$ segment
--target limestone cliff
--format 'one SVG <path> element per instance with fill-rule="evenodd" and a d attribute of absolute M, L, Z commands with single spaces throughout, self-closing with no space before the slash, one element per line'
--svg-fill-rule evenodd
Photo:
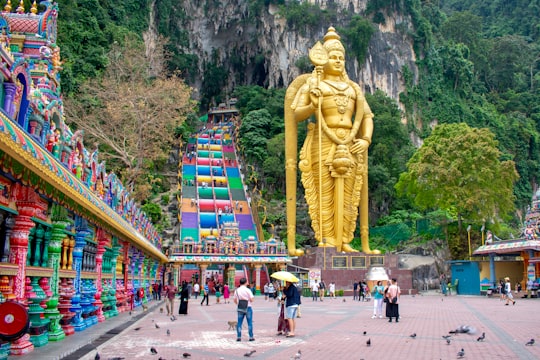
<path fill-rule="evenodd" d="M 199 89 L 205 75 L 205 64 L 213 61 L 227 69 L 229 91 L 238 85 L 255 84 L 271 87 L 285 87 L 301 72 L 295 65 L 297 60 L 306 57 L 309 48 L 322 38 L 329 26 L 339 27 L 346 25 L 341 23 L 323 24 L 317 30 L 307 29 L 303 35 L 290 29 L 285 18 L 280 16 L 278 7 L 272 4 L 254 9 L 252 1 L 227 0 L 219 1 L 182 0 L 172 5 L 169 14 L 155 14 L 160 17 L 169 16 L 169 27 L 188 34 L 186 44 L 175 44 L 181 52 L 194 55 L 197 60 L 197 70 L 192 72 L 199 75 L 194 81 L 194 87 Z M 385 14 L 385 25 L 374 25 L 377 29 L 370 42 L 366 62 L 360 66 L 357 60 L 348 56 L 347 62 L 348 73 L 351 79 L 362 84 L 368 93 L 380 89 L 396 101 L 404 86 L 400 73 L 403 66 L 407 66 L 416 75 L 415 57 L 411 39 L 406 35 L 412 26 L 409 18 L 399 14 Z M 338 12 L 363 16 L 368 0 L 336 0 L 331 2 Z M 329 6 L 330 1 L 312 1 L 311 2 L 323 8 Z"/>

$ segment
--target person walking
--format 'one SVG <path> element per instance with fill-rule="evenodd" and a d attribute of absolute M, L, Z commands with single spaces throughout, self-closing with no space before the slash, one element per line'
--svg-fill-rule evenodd
<path fill-rule="evenodd" d="M 177 288 L 174 284 L 173 280 L 170 280 L 166 290 L 166 303 L 167 315 L 169 316 L 173 315 L 174 304 L 174 300 L 177 292 Z"/>
<path fill-rule="evenodd" d="M 336 299 L 335 292 L 335 283 L 332 281 L 329 285 L 329 295 L 331 298 Z"/>
<path fill-rule="evenodd" d="M 318 295 L 319 288 L 319 284 L 317 280 L 315 280 L 312 284 L 311 291 L 312 289 L 312 301 L 317 301 L 319 294 Z"/>
<path fill-rule="evenodd" d="M 254 296 L 251 290 L 247 288 L 247 278 L 240 278 L 240 287 L 235 290 L 234 297 L 234 303 L 237 304 L 237 341 L 241 341 L 241 332 L 244 319 L 245 317 L 247 319 L 249 339 L 249 341 L 254 341 L 253 326 L 253 315 L 252 304 L 254 300 Z"/>
<path fill-rule="evenodd" d="M 265 301 L 269 300 L 268 299 L 269 290 L 268 283 L 265 283 L 263 289 L 264 289 Z"/>
<path fill-rule="evenodd" d="M 397 281 L 394 277 L 391 281 L 391 285 L 388 289 L 387 294 L 388 301 L 387 306 L 389 318 L 389 322 L 392 322 L 392 318 L 396 318 L 396 323 L 399 322 L 399 304 L 398 304 L 401 291 L 397 283 Z"/>
<path fill-rule="evenodd" d="M 382 281 L 378 281 L 376 285 L 375 287 L 374 285 L 372 292 L 372 296 L 374 301 L 373 306 L 373 314 L 372 319 L 374 319 L 378 316 L 380 318 L 382 318 L 382 308 L 384 293 L 384 288 L 382 285 Z"/>
<path fill-rule="evenodd" d="M 289 323 L 290 332 L 285 336 L 290 337 L 295 337 L 295 319 L 297 316 L 297 312 L 298 308 L 301 304 L 301 300 L 300 295 L 296 286 L 290 282 L 286 282 L 286 285 L 283 294 L 285 298 L 286 317 Z"/>
<path fill-rule="evenodd" d="M 189 293 L 189 289 L 188 285 L 186 281 L 182 281 L 182 286 L 180 292 L 180 301 L 179 314 L 182 315 L 187 315 L 188 313 L 188 305 Z"/>
<path fill-rule="evenodd" d="M 196 283 L 193 286 L 193 291 L 195 299 L 197 299 L 199 295 L 200 291 L 200 286 L 198 282 L 194 282 Z"/>
<path fill-rule="evenodd" d="M 230 294 L 230 290 L 228 285 L 226 282 L 223 286 L 223 293 L 224 301 L 226 304 L 229 303 Z"/>
<path fill-rule="evenodd" d="M 278 302 L 278 311 L 279 315 L 278 320 L 277 335 L 286 335 L 290 332 L 289 321 L 285 317 L 285 299 L 283 294 L 283 290 L 282 286 L 278 285 L 277 286 L 276 298 Z"/>
<path fill-rule="evenodd" d="M 205 283 L 205 284 L 202 291 L 202 295 L 203 295 L 200 305 L 201 305 L 201 307 L 206 299 L 206 306 L 209 306 L 209 287 L 208 283 Z"/>
<path fill-rule="evenodd" d="M 358 284 L 359 291 L 359 301 L 365 301 L 365 297 L 366 285 L 364 281 L 363 281 Z"/>
<path fill-rule="evenodd" d="M 359 282 L 357 281 L 355 281 L 353 285 L 353 301 L 358 299 L 358 288 Z"/>
<path fill-rule="evenodd" d="M 222 295 L 222 286 L 219 282 L 215 287 L 216 304 L 220 304 L 220 299 Z"/>
<path fill-rule="evenodd" d="M 153 286 L 152 287 L 153 293 L 152 291 L 153 299 L 154 300 L 158 300 L 158 296 L 159 286 L 157 282 L 154 282 Z"/>
<path fill-rule="evenodd" d="M 319 297 L 321 302 L 322 302 L 325 295 L 326 287 L 326 285 L 322 279 L 321 280 L 319 284 Z"/>
<path fill-rule="evenodd" d="M 511 287 L 512 287 L 509 276 L 508 278 L 507 276 L 505 279 L 505 287 L 506 297 L 506 301 L 505 305 L 509 305 L 509 303 L 511 300 L 514 306 L 516 302 L 513 298 L 512 291 Z"/>

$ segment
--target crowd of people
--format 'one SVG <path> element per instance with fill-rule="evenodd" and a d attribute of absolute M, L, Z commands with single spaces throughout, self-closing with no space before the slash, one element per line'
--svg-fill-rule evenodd
<path fill-rule="evenodd" d="M 187 316 L 189 299 L 193 297 L 198 300 L 199 296 L 201 297 L 200 305 L 209 305 L 210 294 L 215 294 L 215 304 L 230 303 L 231 295 L 236 306 L 237 318 L 236 328 L 237 336 L 237 341 L 242 341 L 242 327 L 245 319 L 248 326 L 248 341 L 254 341 L 253 324 L 253 306 L 256 291 L 255 284 L 249 284 L 246 278 L 240 278 L 239 287 L 231 294 L 228 284 L 207 279 L 202 286 L 198 281 L 191 282 L 183 281 L 179 287 L 175 286 L 174 281 L 170 280 L 168 284 L 161 289 L 160 283 L 156 282 L 152 287 L 154 300 L 159 300 L 162 292 L 165 300 L 165 306 L 168 316 L 174 316 L 175 299 L 179 298 L 178 314 Z M 278 310 L 277 331 L 278 336 L 294 337 L 296 328 L 296 318 L 301 317 L 300 312 L 302 289 L 301 284 L 285 281 L 266 282 L 263 287 L 264 301 L 276 301 Z M 379 281 L 370 289 L 365 281 L 355 281 L 353 287 L 353 300 L 362 301 L 373 298 L 373 312 L 372 319 L 383 319 L 383 304 L 387 304 L 384 316 L 391 322 L 399 322 L 399 300 L 401 291 L 395 278 L 383 285 L 383 281 Z M 336 286 L 334 282 L 330 282 L 327 286 L 323 280 L 315 279 L 311 284 L 312 301 L 323 301 L 324 296 L 330 299 L 336 299 Z"/>

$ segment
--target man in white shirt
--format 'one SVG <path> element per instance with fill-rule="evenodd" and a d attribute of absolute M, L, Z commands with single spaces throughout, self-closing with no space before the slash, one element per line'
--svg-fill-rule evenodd
<path fill-rule="evenodd" d="M 234 303 L 238 305 L 237 310 L 238 317 L 237 326 L 237 341 L 241 341 L 241 333 L 244 317 L 247 319 L 248 327 L 249 341 L 254 341 L 253 328 L 253 316 L 252 305 L 254 298 L 254 296 L 251 290 L 247 288 L 247 278 L 240 278 L 240 287 L 235 290 L 234 297 Z"/>
<path fill-rule="evenodd" d="M 198 282 L 196 282 L 193 287 L 193 290 L 195 297 L 196 300 L 200 292 L 200 286 Z"/>
<path fill-rule="evenodd" d="M 312 301 L 317 301 L 319 296 L 319 284 L 317 280 L 316 280 L 312 283 L 311 287 L 312 293 Z"/>

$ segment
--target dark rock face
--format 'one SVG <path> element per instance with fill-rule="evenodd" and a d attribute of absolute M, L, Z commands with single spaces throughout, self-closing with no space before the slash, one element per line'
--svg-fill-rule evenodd
<path fill-rule="evenodd" d="M 346 24 L 326 24 L 311 34 L 308 29 L 304 35 L 289 29 L 285 19 L 279 15 L 278 8 L 272 4 L 263 8 L 258 14 L 254 14 L 247 1 L 221 1 L 211 5 L 204 5 L 195 0 L 186 0 L 174 4 L 170 14 L 157 14 L 161 17 L 168 16 L 172 27 L 188 34 L 188 44 L 175 44 L 183 53 L 195 55 L 198 61 L 194 86 L 200 88 L 205 75 L 205 64 L 213 62 L 226 69 L 229 75 L 228 84 L 230 91 L 239 85 L 254 84 L 270 87 L 286 87 L 301 71 L 294 65 L 298 60 L 306 57 L 310 48 L 318 41 L 321 41 L 329 26 L 340 27 Z M 378 25 L 369 45 L 368 54 L 364 63 L 360 65 L 356 59 L 347 56 L 347 68 L 350 79 L 362 84 L 366 92 L 382 91 L 395 100 L 404 89 L 403 80 L 401 74 L 403 67 L 407 67 L 416 78 L 417 71 L 411 38 L 406 34 L 411 30 L 411 20 L 398 14 L 385 18 L 385 25 Z M 368 0 L 335 0 L 336 6 L 362 16 Z M 313 2 L 324 8 L 327 2 Z M 185 14 L 181 18 L 177 14 Z"/>

